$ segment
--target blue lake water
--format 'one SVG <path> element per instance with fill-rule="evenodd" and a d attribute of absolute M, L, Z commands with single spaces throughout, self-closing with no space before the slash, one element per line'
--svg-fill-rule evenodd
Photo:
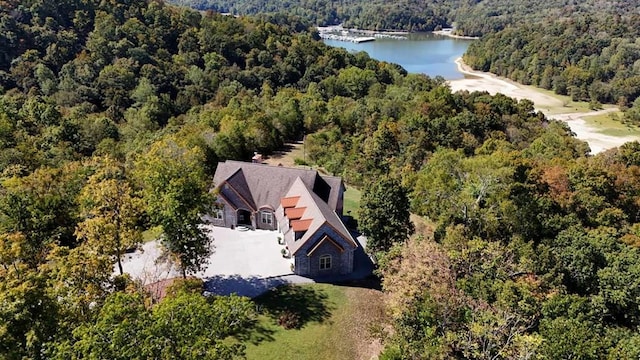
<path fill-rule="evenodd" d="M 469 45 L 473 40 L 452 38 L 440 35 L 428 34 L 411 34 L 406 40 L 378 39 L 372 42 L 360 43 L 355 43 L 333 40 L 323 40 L 327 45 L 344 48 L 350 51 L 366 51 L 370 57 L 379 60 L 398 64 L 411 73 L 423 73 L 433 77 L 440 75 L 448 80 L 463 79 L 463 74 L 457 71 L 457 67 L 454 61 L 464 53 Z"/>

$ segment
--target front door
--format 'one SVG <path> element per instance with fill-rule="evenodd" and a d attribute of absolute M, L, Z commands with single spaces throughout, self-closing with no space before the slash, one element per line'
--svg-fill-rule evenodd
<path fill-rule="evenodd" d="M 239 209 L 237 212 L 237 225 L 240 226 L 247 226 L 251 227 L 252 226 L 251 217 L 251 212 L 248 211 L 243 209 Z"/>

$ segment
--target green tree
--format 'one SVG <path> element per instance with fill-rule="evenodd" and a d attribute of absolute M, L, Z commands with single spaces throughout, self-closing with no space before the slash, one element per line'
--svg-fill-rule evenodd
<path fill-rule="evenodd" d="M 0 358 L 9 360 L 32 359 L 44 359 L 42 352 L 43 344 L 55 336 L 57 330 L 57 313 L 58 305 L 55 299 L 47 294 L 46 278 L 43 274 L 24 265 L 15 263 L 10 267 L 5 267 L 4 262 L 0 268 L 0 314 Z M 8 239 L 0 237 L 0 244 Z M 14 249 L 19 245 L 13 244 Z"/>
<path fill-rule="evenodd" d="M 212 249 L 203 217 L 208 212 L 213 200 L 209 193 L 210 183 L 204 170 L 205 156 L 198 147 L 185 147 L 170 138 L 154 143 L 146 154 L 142 155 L 137 162 L 136 177 L 142 188 L 147 211 L 153 223 L 163 227 L 162 244 L 181 268 L 184 278 L 189 273 L 200 271 L 205 266 Z"/>
<path fill-rule="evenodd" d="M 123 274 L 121 258 L 125 250 L 135 246 L 142 241 L 142 233 L 138 224 L 143 207 L 142 200 L 134 195 L 133 191 L 126 178 L 124 165 L 106 157 L 98 166 L 98 170 L 91 176 L 80 194 L 80 209 L 86 219 L 77 225 L 76 236 L 80 239 L 86 241 L 90 246 L 98 248 L 101 253 L 110 255 L 117 263 L 119 272 Z"/>
<path fill-rule="evenodd" d="M 255 318 L 252 302 L 247 298 L 232 296 L 209 299 L 198 293 L 182 292 L 166 298 L 159 304 L 150 309 L 145 306 L 145 300 L 141 295 L 116 292 L 108 298 L 94 322 L 87 323 L 73 331 L 73 338 L 70 342 L 53 344 L 52 359 L 84 358 L 105 359 L 155 359 L 170 360 L 223 359 L 236 359 L 244 355 L 244 347 L 241 343 L 225 341 L 228 337 L 243 334 L 251 329 Z"/>
<path fill-rule="evenodd" d="M 401 185 L 399 181 L 389 177 L 383 177 L 378 180 L 368 183 L 363 190 L 359 213 L 359 228 L 368 239 L 367 246 L 371 251 L 388 251 L 394 243 L 403 243 L 414 231 L 414 226 L 409 217 L 409 203 L 406 189 Z"/>

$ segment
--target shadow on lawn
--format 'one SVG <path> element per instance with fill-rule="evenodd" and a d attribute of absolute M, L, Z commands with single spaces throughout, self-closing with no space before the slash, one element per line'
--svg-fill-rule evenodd
<path fill-rule="evenodd" d="M 225 295 L 236 294 L 242 296 L 255 297 L 271 289 L 272 289 L 288 283 L 281 278 L 277 277 L 269 278 L 247 277 L 242 277 L 238 275 L 221 275 L 205 279 L 205 290 L 210 293 L 218 295 Z"/>
<path fill-rule="evenodd" d="M 321 323 L 330 317 L 332 308 L 328 303 L 328 295 L 323 291 L 314 287 L 304 286 L 281 286 L 270 291 L 255 299 L 256 304 L 268 315 L 273 318 L 277 319 L 284 314 L 291 313 L 297 315 L 299 322 L 296 327 L 299 328 L 310 322 L 316 322 Z"/>
<path fill-rule="evenodd" d="M 275 340 L 274 336 L 275 330 L 269 328 L 263 325 L 259 320 L 260 319 L 256 319 L 251 326 L 245 329 L 238 334 L 235 335 L 235 338 L 240 341 L 246 343 L 250 342 L 256 345 L 266 341 L 270 342 Z"/>

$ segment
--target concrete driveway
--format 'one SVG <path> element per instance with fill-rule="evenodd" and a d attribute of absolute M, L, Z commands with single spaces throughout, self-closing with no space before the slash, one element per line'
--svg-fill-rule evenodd
<path fill-rule="evenodd" d="M 292 259 L 283 258 L 280 251 L 285 247 L 278 244 L 278 236 L 282 236 L 277 231 L 255 230 L 244 231 L 208 226 L 209 234 L 213 241 L 213 253 L 208 260 L 208 264 L 205 270 L 194 275 L 205 280 L 211 278 L 260 279 L 269 278 L 292 274 L 291 267 Z M 151 283 L 173 277 L 181 276 L 179 270 L 161 258 L 162 252 L 157 241 L 152 241 L 143 245 L 141 250 L 125 255 L 123 261 L 124 271 L 145 284 Z"/>
<path fill-rule="evenodd" d="M 196 275 L 203 278 L 224 275 L 236 275 L 242 277 L 257 277 L 264 278 L 292 274 L 291 267 L 292 259 L 283 258 L 280 251 L 285 247 L 278 244 L 278 236 L 282 236 L 278 231 L 252 230 L 242 231 L 225 228 L 210 226 L 210 235 L 213 239 L 214 253 L 210 258 L 209 265 L 205 271 Z"/>
<path fill-rule="evenodd" d="M 250 230 L 245 231 L 209 226 L 210 236 L 213 240 L 214 251 L 205 270 L 194 275 L 204 280 L 206 292 L 225 296 L 234 293 L 244 296 L 255 297 L 272 288 L 286 284 L 292 284 L 316 282 L 340 282 L 368 277 L 372 272 L 373 264 L 360 245 L 356 251 L 354 262 L 354 272 L 347 275 L 339 275 L 324 279 L 311 279 L 293 274 L 290 267 L 293 260 L 282 257 L 281 252 L 284 246 L 278 244 L 278 231 Z M 123 259 L 123 270 L 145 285 L 167 279 L 181 276 L 180 271 L 162 258 L 162 251 L 157 241 L 151 241 L 143 245 L 141 250 L 125 255 Z M 365 240 L 358 237 L 359 242 Z"/>

